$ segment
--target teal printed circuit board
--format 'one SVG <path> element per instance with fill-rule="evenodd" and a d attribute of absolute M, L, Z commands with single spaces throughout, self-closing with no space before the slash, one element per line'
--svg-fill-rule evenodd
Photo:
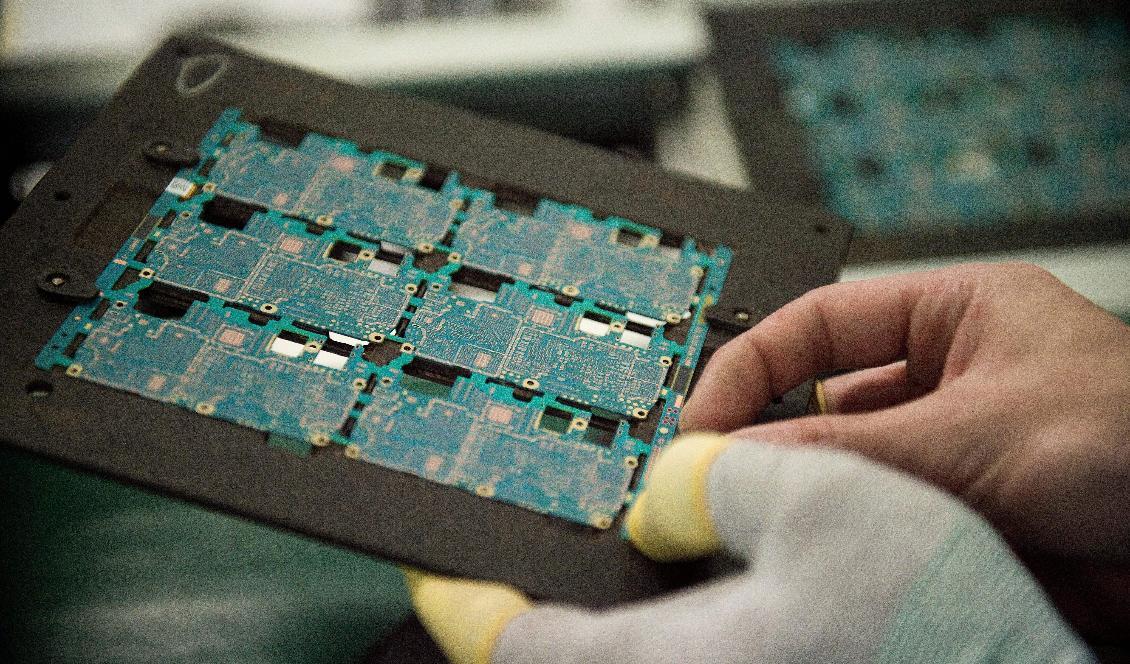
<path fill-rule="evenodd" d="M 200 144 L 201 162 L 178 173 L 98 279 L 101 298 L 77 307 L 37 358 L 37 365 L 266 432 L 271 443 L 304 456 L 339 445 L 345 457 L 375 464 L 595 528 L 607 529 L 645 483 L 647 470 L 673 434 L 706 334 L 705 310 L 720 296 L 731 253 L 617 217 L 598 218 L 584 207 L 544 199 L 382 151 L 363 151 L 353 143 L 266 121 L 252 123 L 231 108 L 223 113 Z"/>
<path fill-rule="evenodd" d="M 853 223 L 862 235 L 872 237 L 944 227 L 970 228 L 991 227 L 1010 218 L 1038 218 L 1050 224 L 1094 214 L 1126 214 L 1130 209 L 1130 36 L 1125 20 L 1100 16 L 1079 19 L 1015 16 L 992 19 L 979 31 L 936 27 L 916 32 L 880 29 L 833 30 L 818 46 L 795 38 L 778 38 L 772 50 L 786 108 L 806 132 L 809 151 L 832 210 Z"/>

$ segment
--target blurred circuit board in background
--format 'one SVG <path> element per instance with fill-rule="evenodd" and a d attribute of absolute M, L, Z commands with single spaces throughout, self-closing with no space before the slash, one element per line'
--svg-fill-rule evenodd
<path fill-rule="evenodd" d="M 751 187 L 765 195 L 825 207 L 852 223 L 857 231 L 848 262 L 861 263 L 1130 240 L 1130 41 L 1124 7 L 1115 2 L 1062 0 L 943 2 L 842 2 L 779 6 L 751 5 L 714 10 L 708 20 L 719 51 L 718 67 Z"/>
<path fill-rule="evenodd" d="M 1061 219 L 1094 212 L 1125 212 L 1130 206 L 1130 86 L 1127 79 L 1130 45 L 1125 23 L 1105 16 L 1074 22 L 1045 18 L 1005 17 L 988 22 L 983 31 L 932 29 L 914 35 L 855 30 L 833 34 L 825 45 L 810 46 L 793 39 L 779 39 L 774 48 L 775 63 L 782 77 L 787 107 L 809 132 L 808 149 L 823 181 L 829 205 L 866 235 L 896 233 L 909 226 L 940 222 L 980 225 L 1015 216 Z"/>

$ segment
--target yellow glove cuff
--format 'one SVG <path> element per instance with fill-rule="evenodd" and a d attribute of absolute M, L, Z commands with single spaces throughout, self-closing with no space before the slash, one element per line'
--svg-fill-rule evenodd
<path fill-rule="evenodd" d="M 709 470 L 715 458 L 734 441 L 719 434 L 696 433 L 678 438 L 658 458 L 648 477 L 646 489 L 638 496 L 627 516 L 627 530 L 632 543 L 649 558 L 663 562 L 703 557 L 719 550 L 721 545 L 710 515 L 706 493 Z"/>
<path fill-rule="evenodd" d="M 528 598 L 516 589 L 502 584 L 433 575 L 409 568 L 402 568 L 417 615 L 428 631 L 453 664 L 488 664 L 496 641 L 511 620 L 533 607 Z"/>

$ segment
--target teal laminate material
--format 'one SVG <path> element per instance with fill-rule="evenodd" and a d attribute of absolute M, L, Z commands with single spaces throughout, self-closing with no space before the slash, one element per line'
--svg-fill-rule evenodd
<path fill-rule="evenodd" d="M 0 454 L 0 488 L 4 509 L 0 555 L 3 607 L 0 619 L 0 659 L 17 662 L 230 662 L 355 662 L 411 611 L 399 572 L 393 565 L 296 536 L 2 450 Z"/>

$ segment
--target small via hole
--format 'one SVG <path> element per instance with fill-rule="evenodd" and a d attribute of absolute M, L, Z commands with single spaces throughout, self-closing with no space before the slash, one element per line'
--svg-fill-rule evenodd
<path fill-rule="evenodd" d="M 53 392 L 53 387 L 51 383 L 44 380 L 31 380 L 25 387 L 26 392 L 30 397 L 37 398 L 43 398 L 48 396 Z"/>
<path fill-rule="evenodd" d="M 69 200 L 71 197 L 71 192 L 64 190 L 56 190 L 53 195 L 54 199 L 61 202 Z"/>

